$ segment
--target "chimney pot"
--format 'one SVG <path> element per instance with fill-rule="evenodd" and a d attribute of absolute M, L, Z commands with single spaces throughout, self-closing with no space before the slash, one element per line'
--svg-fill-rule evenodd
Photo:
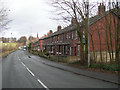
<path fill-rule="evenodd" d="M 103 3 L 101 4 L 100 2 L 100 5 L 98 7 L 98 15 L 100 15 L 104 13 L 105 9 L 105 7 Z"/>
<path fill-rule="evenodd" d="M 57 31 L 60 31 L 61 30 L 61 26 L 59 25 L 57 29 Z"/>

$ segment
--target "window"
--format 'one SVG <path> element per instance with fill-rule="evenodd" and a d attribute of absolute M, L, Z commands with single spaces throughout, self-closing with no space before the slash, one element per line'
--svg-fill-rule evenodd
<path fill-rule="evenodd" d="M 60 34 L 60 42 L 62 39 L 62 34 Z"/>
<path fill-rule="evenodd" d="M 85 50 L 85 44 L 84 46 L 84 52 Z"/>
<path fill-rule="evenodd" d="M 53 36 L 52 38 L 52 43 L 53 41 Z"/>
<path fill-rule="evenodd" d="M 71 46 L 70 48 L 70 56 L 71 54 Z"/>
<path fill-rule="evenodd" d="M 75 40 L 77 40 L 78 36 L 77 38 L 78 34 L 77 36 L 77 29 L 75 32 Z"/>
<path fill-rule="evenodd" d="M 78 56 L 80 56 L 80 45 L 78 45 Z"/>
<path fill-rule="evenodd" d="M 67 40 L 68 38 L 68 33 L 66 33 L 67 35 Z"/>
<path fill-rule="evenodd" d="M 63 40 L 64 42 L 64 32 L 62 36 Z"/>
<path fill-rule="evenodd" d="M 57 37 L 57 42 L 58 40 L 58 35 Z"/>
<path fill-rule="evenodd" d="M 85 32 L 83 30 L 83 43 L 85 43 Z"/>
<path fill-rule="evenodd" d="M 65 46 L 65 54 L 68 55 L 69 49 L 69 47 L 67 46 Z"/>
<path fill-rule="evenodd" d="M 73 31 L 72 33 L 72 37 L 71 37 L 73 40 Z"/>
<path fill-rule="evenodd" d="M 70 47 L 70 54 L 72 57 L 73 53 L 73 47 Z"/>
<path fill-rule="evenodd" d="M 71 38 L 71 34 L 70 36 L 71 33 L 69 31 L 68 36 L 69 34 L 69 38 Z"/>

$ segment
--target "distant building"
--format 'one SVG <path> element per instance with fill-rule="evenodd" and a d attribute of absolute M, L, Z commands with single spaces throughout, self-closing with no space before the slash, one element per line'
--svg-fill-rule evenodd
<path fill-rule="evenodd" d="M 16 38 L 11 37 L 13 38 L 9 38 L 1 37 L 0 40 L 1 41 L 4 43 L 11 43 L 9 42 L 15 43 L 16 42 Z"/>
<path fill-rule="evenodd" d="M 74 23 L 74 18 L 72 18 L 71 23 L 69 26 L 62 29 L 61 26 L 58 26 L 57 31 L 53 33 L 49 34 L 46 36 L 42 38 L 38 41 L 34 43 L 33 47 L 39 45 L 41 46 L 37 46 L 42 48 L 39 49 L 43 50 L 46 50 L 48 52 L 52 55 L 58 56 L 56 55 L 63 56 L 80 56 L 81 54 L 81 48 L 80 41 L 78 37 L 77 30 L 77 28 Z M 95 16 L 90 18 L 90 48 L 90 52 L 95 51 L 95 52 L 100 51 L 100 48 L 102 51 L 106 51 L 108 50 L 108 46 L 106 42 L 107 42 L 106 35 L 106 31 L 109 31 L 109 22 L 106 26 L 105 16 L 104 9 L 105 11 L 105 6 L 102 4 L 100 4 L 98 8 L 98 14 Z M 115 29 L 113 28 L 114 26 L 113 16 L 115 16 L 115 20 L 116 20 L 118 16 L 119 19 L 119 23 L 120 21 L 120 12 L 119 15 L 114 11 L 106 11 L 106 16 L 109 21 L 110 21 L 110 15 L 112 15 L 112 21 L 111 26 L 112 24 L 111 32 L 113 37 L 115 37 Z M 113 50 L 114 52 L 115 50 L 115 38 L 112 38 Z M 80 23 L 81 30 L 83 31 L 84 34 L 84 29 L 82 24 Z M 83 39 L 84 43 L 82 44 L 85 44 L 85 37 L 83 33 Z M 110 46 L 110 38 L 108 38 L 108 43 Z M 100 42 L 99 38 L 101 38 L 101 49 L 100 46 Z M 120 43 L 120 36 L 119 38 L 119 45 Z M 119 36 L 120 34 L 120 29 L 119 31 Z M 99 29 L 99 33 L 98 35 L 98 31 Z M 94 45 L 92 44 L 93 42 L 94 44 Z M 42 45 L 41 43 L 42 40 Z M 107 26 L 107 30 L 106 28 Z M 110 37 L 109 35 L 108 37 Z M 93 49 L 94 47 L 94 51 Z"/>

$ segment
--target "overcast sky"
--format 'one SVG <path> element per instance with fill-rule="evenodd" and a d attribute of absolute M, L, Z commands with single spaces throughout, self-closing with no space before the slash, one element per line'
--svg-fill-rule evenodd
<path fill-rule="evenodd" d="M 11 37 L 11 33 L 12 33 L 12 37 L 16 37 L 17 39 L 21 37 L 22 36 L 27 36 L 27 37 L 31 35 L 35 37 L 36 37 L 38 32 L 39 37 L 43 36 L 45 33 L 46 35 L 49 30 L 57 31 L 56 30 L 58 25 L 61 25 L 61 23 L 50 19 L 52 17 L 54 17 L 54 13 L 49 12 L 53 9 L 49 4 L 48 6 L 47 0 L 3 0 L 5 4 L 5 6 L 7 6 L 10 10 L 9 15 L 9 19 L 12 20 L 13 20 L 9 25 L 10 29 L 6 31 L 2 34 L 2 36 L 9 37 Z M 94 0 L 92 1 L 96 1 L 98 0 Z M 103 0 L 99 0 L 97 1 L 101 1 Z"/>
<path fill-rule="evenodd" d="M 36 37 L 38 32 L 39 36 L 39 37 L 45 35 L 43 34 L 47 34 L 48 31 L 52 29 L 54 32 L 56 29 L 57 25 L 59 25 L 59 23 L 55 21 L 50 19 L 54 15 L 49 11 L 53 8 L 47 3 L 46 4 L 46 0 L 5 0 L 4 3 L 5 1 L 5 6 L 7 6 L 10 10 L 9 15 L 9 19 L 12 20 L 13 20 L 9 25 L 10 29 L 6 31 L 2 34 L 2 36 L 9 37 L 11 37 L 11 32 L 13 37 L 17 37 L 18 38 L 22 36 L 29 36 L 31 35 Z"/>

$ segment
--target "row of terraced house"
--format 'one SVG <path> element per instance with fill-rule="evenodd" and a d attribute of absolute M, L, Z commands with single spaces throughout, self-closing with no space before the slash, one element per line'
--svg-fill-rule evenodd
<path fill-rule="evenodd" d="M 37 50 L 41 50 L 41 51 L 45 50 L 51 54 L 57 56 L 57 55 L 62 56 L 80 56 L 80 49 L 81 51 L 80 41 L 77 34 L 77 27 L 76 29 L 74 18 L 71 19 L 71 24 L 68 26 L 62 29 L 62 27 L 60 26 L 57 27 L 57 31 L 53 33 L 52 32 L 45 36 L 41 38 L 37 41 L 32 44 L 32 48 Z M 92 53 L 94 47 L 94 51 L 96 51 L 96 52 L 100 50 L 100 45 L 98 31 L 99 30 L 101 38 L 101 50 L 104 51 L 108 50 L 107 48 L 106 33 L 104 29 L 106 29 L 105 15 L 104 10 L 105 10 L 105 6 L 102 4 L 101 3 L 98 7 L 98 14 L 95 16 L 90 18 L 90 50 Z M 113 37 L 115 36 L 114 21 L 113 16 L 115 16 L 115 20 L 117 21 L 117 18 L 118 14 L 114 11 L 108 11 L 106 12 L 107 16 L 107 19 L 110 20 L 110 15 L 112 15 L 112 23 L 111 32 Z M 115 40 L 116 39 L 112 38 L 113 48 L 115 51 Z M 120 43 L 120 29 L 119 31 L 119 45 Z M 83 40 L 85 43 L 85 37 L 83 33 Z M 120 21 L 120 12 L 119 14 L 119 23 Z M 82 31 L 83 27 L 81 24 L 81 29 Z M 93 46 L 92 41 L 94 42 L 94 46 Z M 109 29 L 109 25 L 107 27 Z M 108 29 L 108 32 L 110 31 Z M 110 45 L 110 40 L 109 42 Z M 111 39 L 107 39 L 109 40 Z M 109 21 L 108 23 L 109 24 Z M 119 26 L 120 28 L 120 25 Z M 83 32 L 84 34 L 84 31 Z"/>

